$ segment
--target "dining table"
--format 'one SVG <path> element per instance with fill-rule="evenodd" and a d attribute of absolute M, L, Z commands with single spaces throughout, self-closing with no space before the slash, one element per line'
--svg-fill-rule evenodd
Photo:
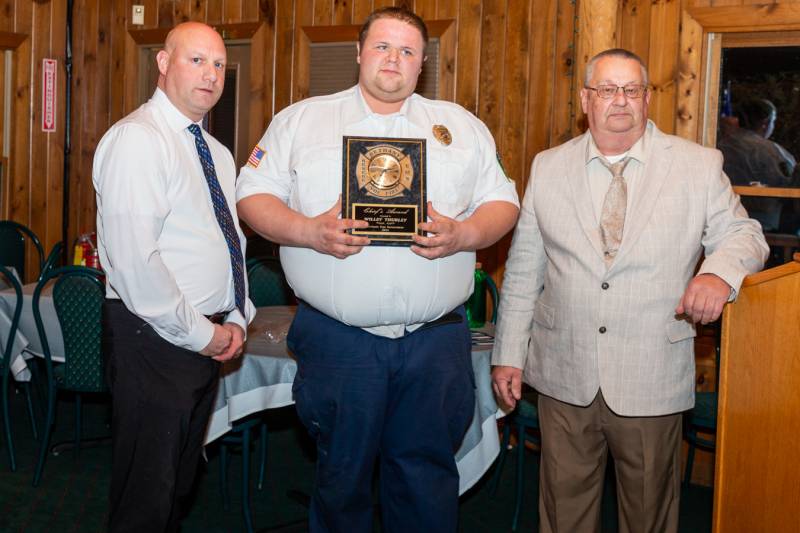
<path fill-rule="evenodd" d="M 248 328 L 248 336 L 242 357 L 223 364 L 214 408 L 207 428 L 206 443 L 214 441 L 232 429 L 234 422 L 252 414 L 293 404 L 292 385 L 297 368 L 296 361 L 286 345 L 286 337 L 296 308 L 292 306 L 259 307 L 256 316 Z M 477 482 L 491 466 L 501 450 L 496 419 L 504 415 L 495 402 L 490 380 L 490 363 L 493 340 L 493 326 L 488 324 L 473 333 L 472 362 L 476 386 L 473 419 L 455 456 L 460 478 L 459 494 L 463 494 Z"/>
<path fill-rule="evenodd" d="M 242 357 L 225 363 L 222 367 L 213 411 L 208 424 L 205 443 L 211 443 L 231 430 L 235 422 L 258 412 L 293 405 L 292 385 L 297 369 L 296 361 L 288 349 L 285 338 L 297 307 L 291 306 L 260 307 L 256 316 L 248 328 L 248 336 Z M 460 494 L 464 493 L 476 483 L 492 465 L 500 450 L 500 441 L 497 429 L 497 419 L 505 415 L 496 404 L 491 385 L 490 372 L 493 326 L 487 323 L 483 328 L 473 332 L 473 342 L 471 356 L 476 385 L 473 419 L 455 456 L 460 478 Z M 32 298 L 36 283 L 23 285 L 23 306 L 18 330 L 15 336 L 10 366 L 13 377 L 19 381 L 28 381 L 32 377 L 26 361 L 33 357 L 42 357 L 43 350 L 32 313 Z M 63 340 L 52 297 L 52 285 L 43 289 L 40 299 L 40 310 L 53 361 L 63 362 L 64 356 Z M 0 289 L 0 346 L 5 346 L 16 299 L 13 289 Z"/>

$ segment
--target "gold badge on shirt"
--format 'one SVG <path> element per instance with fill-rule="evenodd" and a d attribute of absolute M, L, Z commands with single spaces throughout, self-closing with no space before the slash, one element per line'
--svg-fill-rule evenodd
<path fill-rule="evenodd" d="M 452 140 L 451 134 L 446 126 L 442 125 L 433 125 L 432 131 L 434 136 L 442 145 L 447 146 L 451 144 Z"/>

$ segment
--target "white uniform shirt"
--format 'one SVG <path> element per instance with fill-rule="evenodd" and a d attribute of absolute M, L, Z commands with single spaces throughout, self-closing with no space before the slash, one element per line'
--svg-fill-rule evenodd
<path fill-rule="evenodd" d="M 203 316 L 231 310 L 225 320 L 237 323 L 246 331 L 247 322 L 254 316 L 254 306 L 247 300 L 247 319 L 236 309 L 229 250 L 214 213 L 209 190 L 196 149 L 194 135 L 186 128 L 193 122 L 175 107 L 159 88 L 152 98 L 138 109 L 112 126 L 99 143 L 93 163 L 93 181 L 96 192 L 99 259 L 106 273 L 106 297 L 121 298 L 129 310 L 150 324 L 161 337 L 178 346 L 195 351 L 203 349 L 213 337 L 213 324 Z M 214 163 L 218 179 L 233 217 L 244 254 L 246 242 L 236 219 L 235 201 L 235 164 L 227 148 L 204 132 Z"/>
<path fill-rule="evenodd" d="M 308 99 L 293 105 L 276 115 L 259 144 L 265 153 L 256 166 L 247 165 L 241 170 L 237 186 L 237 200 L 259 193 L 271 193 L 305 216 L 314 217 L 331 208 L 336 202 L 342 187 L 342 138 L 346 135 L 426 139 L 427 161 L 427 197 L 441 214 L 459 220 L 467 219 L 482 203 L 498 200 L 519 205 L 514 183 L 507 178 L 497 158 L 494 141 L 484 124 L 460 106 L 449 102 L 428 100 L 416 94 L 407 99 L 398 113 L 383 115 L 372 113 L 357 86 L 336 94 Z M 395 338 L 445 314 L 464 302 L 472 292 L 475 252 L 461 252 L 442 259 L 430 260 L 418 256 L 405 247 L 370 246 L 343 260 L 305 248 L 281 246 L 281 261 L 289 283 L 299 298 L 329 316 L 346 324 L 363 328 L 375 334 Z M 452 142 L 448 147 L 436 139 L 432 131 L 433 125 L 443 125 L 451 132 Z"/>

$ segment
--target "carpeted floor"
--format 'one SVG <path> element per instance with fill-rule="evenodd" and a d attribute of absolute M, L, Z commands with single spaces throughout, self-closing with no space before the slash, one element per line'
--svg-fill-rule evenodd
<path fill-rule="evenodd" d="M 77 458 L 70 452 L 48 457 L 41 485 L 35 489 L 31 484 L 38 444 L 32 437 L 21 393 L 12 393 L 10 397 L 15 446 L 17 453 L 17 472 L 9 472 L 6 443 L 0 438 L 0 532 L 41 533 L 103 532 L 106 519 L 106 498 L 110 467 L 110 448 L 108 444 L 83 450 Z M 313 480 L 313 448 L 290 407 L 266 413 L 269 427 L 267 477 L 263 491 L 252 490 L 254 523 L 257 530 L 288 533 L 308 530 L 303 522 L 307 511 L 300 498 L 291 497 L 290 493 L 309 494 Z M 230 510 L 224 511 L 219 489 L 220 483 L 218 445 L 208 447 L 208 462 L 200 473 L 194 505 L 183 523 L 183 532 L 234 532 L 245 531 L 241 512 L 241 460 L 237 454 L 232 457 L 228 472 L 232 502 Z M 509 531 L 513 513 L 515 492 L 514 470 L 516 466 L 515 454 L 509 454 L 497 493 L 492 499 L 487 487 L 492 471 L 460 501 L 460 532 L 489 533 Z M 681 533 L 703 533 L 711 530 L 712 490 L 702 487 L 691 487 L 681 500 Z M 526 458 L 526 487 L 523 508 L 518 531 L 533 532 L 537 530 L 537 494 L 538 456 L 529 452 Z M 100 400 L 85 405 L 84 436 L 89 437 L 107 434 L 107 408 Z M 52 443 L 72 438 L 73 404 L 68 399 L 59 404 L 59 418 Z M 616 532 L 614 487 L 609 479 L 603 506 L 603 532 Z M 255 455 L 253 469 L 255 477 L 257 459 Z"/>

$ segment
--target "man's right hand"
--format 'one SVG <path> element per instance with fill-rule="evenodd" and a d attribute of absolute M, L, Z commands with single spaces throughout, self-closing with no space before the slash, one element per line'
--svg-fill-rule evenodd
<path fill-rule="evenodd" d="M 495 395 L 500 402 L 502 407 L 513 410 L 517 401 L 521 399 L 522 383 L 522 370 L 518 368 L 506 366 L 495 366 L 492 371 L 492 384 Z"/>
<path fill-rule="evenodd" d="M 199 352 L 202 355 L 212 357 L 218 356 L 226 352 L 229 347 L 232 340 L 232 335 L 231 331 L 218 324 L 214 324 L 214 332 L 211 340 L 206 347 Z"/>
<path fill-rule="evenodd" d="M 309 219 L 305 229 L 305 236 L 303 240 L 310 247 L 320 253 L 327 254 L 342 259 L 361 251 L 363 247 L 370 243 L 369 238 L 356 236 L 346 233 L 348 229 L 362 229 L 368 227 L 368 222 L 361 220 L 338 218 L 341 211 L 341 195 L 336 203 L 327 211 L 313 218 Z"/>

